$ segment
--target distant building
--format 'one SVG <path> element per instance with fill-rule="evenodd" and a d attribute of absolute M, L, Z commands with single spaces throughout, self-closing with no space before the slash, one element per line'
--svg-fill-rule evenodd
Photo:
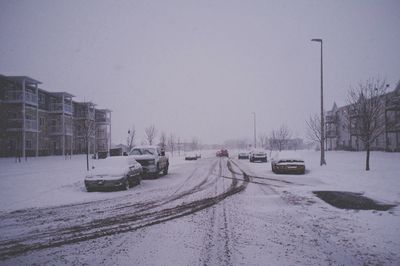
<path fill-rule="evenodd" d="M 89 139 L 90 154 L 99 151 L 109 151 L 111 143 L 111 111 L 107 109 L 96 109 L 95 104 L 88 102 L 79 103 L 71 99 L 75 96 L 67 92 L 50 92 L 39 88 L 41 82 L 26 76 L 8 76 L 0 75 L 0 156 L 22 156 L 63 155 L 81 153 L 86 153 L 86 145 L 83 137 L 85 126 L 90 124 L 92 133 Z"/>
<path fill-rule="evenodd" d="M 354 122 L 356 118 L 356 114 L 351 111 L 352 109 L 350 105 L 339 107 L 339 109 L 335 102 L 332 109 L 326 113 L 325 121 L 326 129 L 326 146 L 327 150 L 364 150 L 363 144 L 359 139 L 359 133 L 354 126 Z M 385 130 L 383 134 L 378 137 L 374 143 L 372 143 L 371 150 L 400 151 L 400 81 L 395 90 L 387 93 L 382 99 L 384 102 L 384 116 L 380 119 L 384 119 Z"/>

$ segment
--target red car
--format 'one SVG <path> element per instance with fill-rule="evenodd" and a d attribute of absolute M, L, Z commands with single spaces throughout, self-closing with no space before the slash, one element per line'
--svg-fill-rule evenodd
<path fill-rule="evenodd" d="M 221 149 L 221 150 L 217 152 L 217 156 L 220 157 L 229 157 L 229 155 L 228 150 L 224 149 Z"/>

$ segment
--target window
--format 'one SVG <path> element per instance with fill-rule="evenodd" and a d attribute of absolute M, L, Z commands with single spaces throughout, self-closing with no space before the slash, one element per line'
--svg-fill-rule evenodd
<path fill-rule="evenodd" d="M 26 140 L 26 149 L 31 149 L 32 147 L 32 141 L 30 140 Z"/>
<path fill-rule="evenodd" d="M 45 126 L 45 117 L 40 117 L 39 119 L 39 123 L 41 127 Z"/>
<path fill-rule="evenodd" d="M 45 95 L 41 93 L 39 93 L 39 104 L 45 104 Z"/>
<path fill-rule="evenodd" d="M 15 112 L 9 111 L 8 114 L 8 118 L 11 119 L 17 119 L 17 113 Z"/>

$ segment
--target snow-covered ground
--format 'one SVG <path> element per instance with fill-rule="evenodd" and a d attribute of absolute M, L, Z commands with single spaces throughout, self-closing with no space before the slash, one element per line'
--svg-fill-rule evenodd
<path fill-rule="evenodd" d="M 400 265 L 400 206 L 388 211 L 363 211 L 336 209 L 313 195 L 312 190 L 333 190 L 359 192 L 381 202 L 400 204 L 400 153 L 372 152 L 370 172 L 364 170 L 365 154 L 356 152 L 326 152 L 327 165 L 319 167 L 319 153 L 314 151 L 281 152 L 280 157 L 300 157 L 306 160 L 307 171 L 306 175 L 276 175 L 272 173 L 269 163 L 250 163 L 246 160 L 237 160 L 237 155 L 231 151 L 231 160 L 216 158 L 214 151 L 204 152 L 202 158 L 196 161 L 184 161 L 183 156 L 170 156 L 170 174 L 155 180 L 143 180 L 142 184 L 127 191 L 86 193 L 83 182 L 86 165 L 84 156 L 74 156 L 70 161 L 60 157 L 30 158 L 28 162 L 16 163 L 11 159 L 0 159 L 0 264 L 9 265 L 31 264 L 148 265 L 367 265 Z M 245 173 L 251 177 L 246 181 L 246 176 L 240 173 Z"/>
<path fill-rule="evenodd" d="M 83 183 L 86 173 L 86 155 L 74 155 L 71 159 L 60 156 L 29 158 L 26 162 L 16 163 L 14 158 L 0 158 L 0 186 L 2 189 L 0 196 L 0 211 L 9 211 L 34 207 L 44 207 L 61 205 L 105 199 L 118 197 L 130 193 L 123 191 L 108 193 L 101 192 L 87 193 Z M 170 170 L 173 172 L 175 168 L 188 163 L 183 160 L 183 152 L 180 157 L 177 155 L 173 156 L 169 156 L 171 166 Z M 101 160 L 90 160 L 90 166 L 101 162 Z"/>

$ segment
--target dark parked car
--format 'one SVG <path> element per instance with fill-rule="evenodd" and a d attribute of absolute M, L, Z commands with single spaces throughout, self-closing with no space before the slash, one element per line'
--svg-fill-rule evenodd
<path fill-rule="evenodd" d="M 185 160 L 197 160 L 198 158 L 197 154 L 189 153 L 185 155 Z"/>
<path fill-rule="evenodd" d="M 289 174 L 293 173 L 298 174 L 304 174 L 305 172 L 305 164 L 304 160 L 298 159 L 280 159 L 278 160 L 273 160 L 271 163 L 271 167 L 273 172 L 276 173 L 285 173 Z"/>
<path fill-rule="evenodd" d="M 240 152 L 238 155 L 238 159 L 249 159 L 249 153 L 247 152 Z"/>
<path fill-rule="evenodd" d="M 89 192 L 99 190 L 99 191 L 108 190 L 128 190 L 132 186 L 140 184 L 142 172 L 143 172 L 142 167 L 134 158 L 127 156 L 123 156 L 119 157 L 109 157 L 102 160 L 96 161 L 96 164 L 86 176 L 84 181 L 86 189 Z"/>

